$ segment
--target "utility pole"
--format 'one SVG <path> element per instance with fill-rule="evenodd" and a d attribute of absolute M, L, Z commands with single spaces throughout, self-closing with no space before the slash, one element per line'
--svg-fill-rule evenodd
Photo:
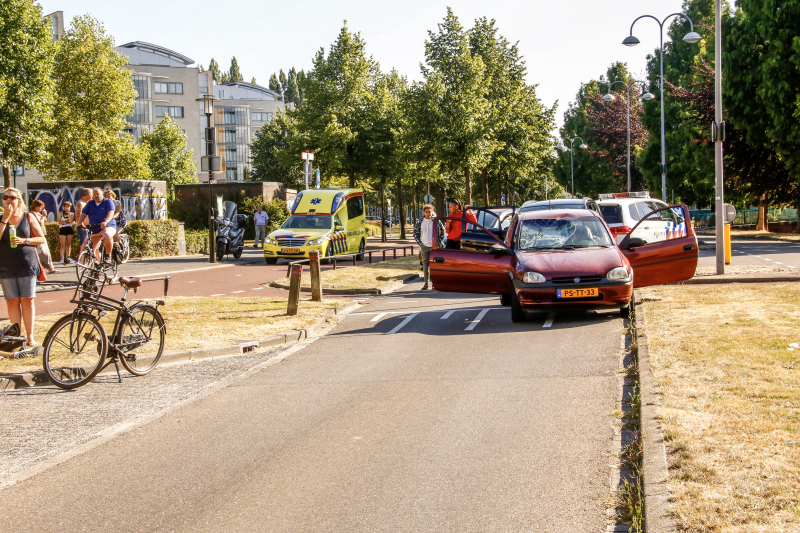
<path fill-rule="evenodd" d="M 722 43 L 721 0 L 715 0 L 715 122 L 712 128 L 715 146 L 715 213 L 716 271 L 717 275 L 725 274 L 724 201 L 724 189 L 723 144 L 725 133 L 725 124 L 723 120 L 722 97 Z"/>
<path fill-rule="evenodd" d="M 310 151 L 306 151 L 301 153 L 301 157 L 303 161 L 304 173 L 304 180 L 305 190 L 309 189 L 310 185 L 311 178 L 312 172 L 312 162 L 314 159 L 314 153 L 308 152 Z"/>

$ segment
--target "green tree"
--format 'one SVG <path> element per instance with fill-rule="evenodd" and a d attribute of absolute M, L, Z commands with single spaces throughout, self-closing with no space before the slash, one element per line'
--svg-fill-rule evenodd
<path fill-rule="evenodd" d="M 54 120 L 50 136 L 51 141 L 42 160 L 37 166 L 47 179 L 60 180 L 103 179 L 147 179 L 150 175 L 144 150 L 137 146 L 130 135 L 121 134 L 126 125 L 125 116 L 132 113 L 137 93 L 133 86 L 129 70 L 124 67 L 128 58 L 115 50 L 113 38 L 106 35 L 103 26 L 89 15 L 75 18 L 57 48 L 54 67 L 55 91 Z"/>
<path fill-rule="evenodd" d="M 305 99 L 302 106 L 296 111 L 300 130 L 304 137 L 295 147 L 298 152 L 306 148 L 317 154 L 316 164 L 326 176 L 345 175 L 351 187 L 355 186 L 357 177 L 361 176 L 366 160 L 358 154 L 364 152 L 359 149 L 359 132 L 370 126 L 362 118 L 371 96 L 371 89 L 379 75 L 379 65 L 370 57 L 366 56 L 365 43 L 359 33 L 352 33 L 345 23 L 326 57 L 323 48 L 316 54 L 311 75 L 306 78 Z"/>
<path fill-rule="evenodd" d="M 280 85 L 277 76 L 273 73 L 270 77 L 268 87 L 269 89 L 279 94 L 278 100 L 282 100 L 282 94 Z"/>
<path fill-rule="evenodd" d="M 287 77 L 284 72 L 282 68 L 279 72 L 278 80 L 280 84 L 280 88 L 281 88 L 280 92 L 285 95 L 287 88 L 287 84 L 288 80 Z"/>
<path fill-rule="evenodd" d="M 253 76 L 250 83 L 255 84 L 257 84 L 255 76 L 254 78 Z"/>
<path fill-rule="evenodd" d="M 234 55 L 232 58 L 230 67 L 228 73 L 228 78 L 230 82 L 243 81 L 244 79 L 241 72 L 238 63 Z"/>
<path fill-rule="evenodd" d="M 208 70 L 212 73 L 212 78 L 215 83 L 221 83 L 221 75 L 219 66 L 213 57 L 209 64 Z"/>
<path fill-rule="evenodd" d="M 142 131 L 141 144 L 146 151 L 148 160 L 148 165 L 152 173 L 152 179 L 166 181 L 168 198 L 174 198 L 174 185 L 197 183 L 196 167 L 193 158 L 193 151 L 186 146 L 186 136 L 178 124 L 166 114 L 161 122 L 150 132 L 146 130 Z"/>
<path fill-rule="evenodd" d="M 5 187 L 11 187 L 10 166 L 36 163 L 38 154 L 46 144 L 53 103 L 53 86 L 51 78 L 54 48 L 49 25 L 42 15 L 41 7 L 28 0 L 7 0 L 0 3 L 0 125 L 0 157 Z"/>
<path fill-rule="evenodd" d="M 286 92 L 284 96 L 285 101 L 294 103 L 297 106 L 300 102 L 300 93 L 299 88 L 297 82 L 297 76 L 296 72 L 293 67 L 289 72 L 287 81 Z"/>
<path fill-rule="evenodd" d="M 252 182 L 271 181 L 283 183 L 287 188 L 302 189 L 302 172 L 299 155 L 297 151 L 292 150 L 291 142 L 296 140 L 299 136 L 296 121 L 293 116 L 279 111 L 273 120 L 263 125 L 256 133 L 250 148 L 252 171 L 248 178 Z"/>

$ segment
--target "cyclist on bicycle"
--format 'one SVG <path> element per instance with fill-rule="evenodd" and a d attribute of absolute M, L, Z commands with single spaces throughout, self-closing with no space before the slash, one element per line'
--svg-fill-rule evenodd
<path fill-rule="evenodd" d="M 120 234 L 124 228 L 124 226 L 121 222 L 122 219 L 121 214 L 121 204 L 119 200 L 116 200 L 116 194 L 112 190 L 108 189 L 109 190 L 105 190 L 103 194 L 106 199 L 111 199 L 115 206 L 115 213 L 114 218 L 116 225 L 115 235 L 114 235 L 113 239 L 116 243 L 120 241 Z"/>
<path fill-rule="evenodd" d="M 103 197 L 102 189 L 98 188 L 94 188 L 92 192 L 92 197 L 93 201 L 89 201 L 83 208 L 81 215 L 78 221 L 78 227 L 85 227 L 83 223 L 88 216 L 91 232 L 92 247 L 96 259 L 99 264 L 103 261 L 99 250 L 101 242 L 104 246 L 108 257 L 111 257 L 113 244 L 112 240 L 116 233 L 116 223 L 114 219 L 116 208 L 112 200 Z"/>

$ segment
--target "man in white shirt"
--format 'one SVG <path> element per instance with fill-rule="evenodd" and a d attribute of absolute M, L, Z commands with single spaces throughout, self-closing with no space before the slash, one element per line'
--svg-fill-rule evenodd
<path fill-rule="evenodd" d="M 424 284 L 421 290 L 428 290 L 430 279 L 429 267 L 430 253 L 432 246 L 434 219 L 433 206 L 427 203 L 423 208 L 424 218 L 420 218 L 417 222 L 414 229 L 414 237 L 420 248 L 420 259 L 423 269 L 423 276 Z M 437 248 L 443 248 L 444 230 L 443 224 L 439 221 L 436 233 L 437 243 Z"/>
<path fill-rule="evenodd" d="M 266 235 L 266 227 L 269 217 L 267 213 L 263 211 L 262 206 L 258 205 L 257 211 L 254 215 L 255 231 L 255 235 L 254 248 L 259 248 L 259 243 L 263 246 Z"/>

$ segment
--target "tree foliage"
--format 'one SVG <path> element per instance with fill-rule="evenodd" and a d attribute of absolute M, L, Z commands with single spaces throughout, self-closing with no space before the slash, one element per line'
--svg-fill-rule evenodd
<path fill-rule="evenodd" d="M 211 72 L 214 83 L 221 83 L 221 78 L 222 80 L 220 69 L 218 64 L 213 57 L 209 64 L 208 70 Z"/>
<path fill-rule="evenodd" d="M 150 175 L 145 153 L 128 134 L 121 134 L 126 125 L 125 116 L 133 112 L 136 93 L 128 70 L 123 67 L 127 62 L 127 57 L 115 50 L 113 38 L 106 35 L 102 25 L 90 16 L 75 17 L 57 48 L 54 67 L 55 91 L 54 119 L 46 154 L 36 166 L 48 179 L 59 180 L 103 179 L 148 179 Z"/>
<path fill-rule="evenodd" d="M 0 5 L 0 126 L 0 165 L 3 169 L 4 187 L 11 187 L 10 166 L 36 163 L 46 143 L 53 104 L 53 87 L 51 77 L 54 47 L 48 22 L 42 16 L 41 7 L 28 0 L 5 0 Z"/>
<path fill-rule="evenodd" d="M 186 136 L 178 124 L 166 114 L 161 122 L 150 132 L 146 130 L 142 131 L 141 144 L 147 155 L 148 165 L 152 173 L 152 179 L 166 181 L 168 198 L 174 198 L 174 185 L 197 183 L 196 167 L 193 158 L 193 151 L 186 146 Z"/>
<path fill-rule="evenodd" d="M 293 116 L 285 113 L 278 112 L 273 120 L 265 124 L 256 133 L 250 149 L 251 157 L 252 171 L 249 176 L 249 180 L 258 182 L 265 181 L 278 182 L 282 183 L 288 188 L 302 189 L 302 171 L 298 154 L 292 150 L 292 141 L 298 137 L 297 123 Z"/>

